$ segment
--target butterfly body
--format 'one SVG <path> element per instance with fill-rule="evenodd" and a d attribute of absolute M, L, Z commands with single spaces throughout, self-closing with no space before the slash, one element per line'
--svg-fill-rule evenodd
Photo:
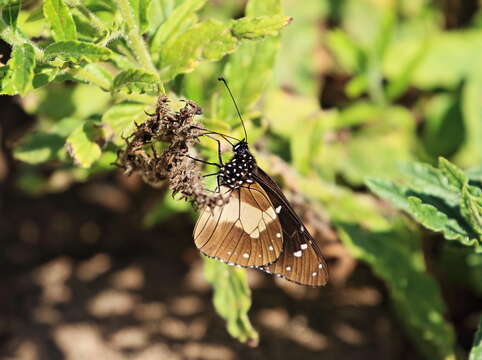
<path fill-rule="evenodd" d="M 225 164 L 221 165 L 218 177 L 218 184 L 226 186 L 232 189 L 237 189 L 246 184 L 252 184 L 254 181 L 253 173 L 257 166 L 255 159 L 250 152 L 246 141 L 242 140 L 233 147 L 234 155 L 232 159 Z"/>
<path fill-rule="evenodd" d="M 229 201 L 225 205 L 211 209 L 207 208 L 202 211 L 194 230 L 194 237 L 196 245 L 203 254 L 231 265 L 256 268 L 302 285 L 320 286 L 325 284 L 328 278 L 327 267 L 320 250 L 320 245 L 308 232 L 277 184 L 258 166 L 244 139 L 233 146 L 233 158 L 223 165 L 221 158 L 217 175 L 218 191 L 229 195 Z"/>

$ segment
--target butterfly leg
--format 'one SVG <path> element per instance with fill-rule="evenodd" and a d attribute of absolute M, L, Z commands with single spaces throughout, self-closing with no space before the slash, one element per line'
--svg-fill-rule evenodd
<path fill-rule="evenodd" d="M 210 165 L 219 167 L 222 166 L 216 163 L 210 162 L 200 159 L 195 158 L 189 155 L 184 155 L 187 157 L 195 161 L 197 161 L 203 163 L 207 165 Z"/>

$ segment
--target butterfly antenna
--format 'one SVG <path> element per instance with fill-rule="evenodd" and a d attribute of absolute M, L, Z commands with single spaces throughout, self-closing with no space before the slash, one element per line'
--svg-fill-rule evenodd
<path fill-rule="evenodd" d="M 248 141 L 247 133 L 243 119 L 239 110 L 238 106 L 232 93 L 229 87 L 225 78 L 223 77 L 219 77 L 218 80 L 223 82 L 227 89 L 233 102 L 240 120 L 245 134 L 245 139 L 247 143 Z"/>

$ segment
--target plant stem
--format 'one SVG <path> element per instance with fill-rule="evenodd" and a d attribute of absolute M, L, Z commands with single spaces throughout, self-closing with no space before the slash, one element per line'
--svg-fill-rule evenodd
<path fill-rule="evenodd" d="M 139 27 L 130 4 L 128 0 L 116 0 L 118 5 L 122 16 L 127 26 L 127 39 L 129 44 L 132 48 L 134 53 L 136 56 L 139 63 L 143 69 L 157 74 L 157 70 L 153 64 L 150 54 L 147 49 L 146 44 L 141 36 Z"/>
<path fill-rule="evenodd" d="M 66 1 L 69 5 L 77 9 L 95 28 L 101 32 L 106 32 L 110 31 L 108 29 L 103 22 L 80 1 L 76 0 L 70 0 Z"/>

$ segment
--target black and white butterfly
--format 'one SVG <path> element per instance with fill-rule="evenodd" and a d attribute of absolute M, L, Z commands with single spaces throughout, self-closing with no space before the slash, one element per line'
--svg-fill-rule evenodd
<path fill-rule="evenodd" d="M 319 242 L 311 236 L 277 184 L 256 164 L 256 160 L 250 152 L 245 131 L 245 138 L 233 145 L 233 157 L 225 164 L 219 154 L 219 163 L 215 164 L 220 170 L 216 173 L 219 191 L 229 194 L 229 201 L 223 206 L 204 209 L 199 217 L 194 230 L 195 244 L 203 254 L 229 264 L 260 269 L 301 285 L 318 286 L 325 285 L 328 279 L 327 265 L 321 253 Z M 225 79 L 219 78 L 226 84 Z M 244 129 L 244 124 L 240 117 Z"/>

